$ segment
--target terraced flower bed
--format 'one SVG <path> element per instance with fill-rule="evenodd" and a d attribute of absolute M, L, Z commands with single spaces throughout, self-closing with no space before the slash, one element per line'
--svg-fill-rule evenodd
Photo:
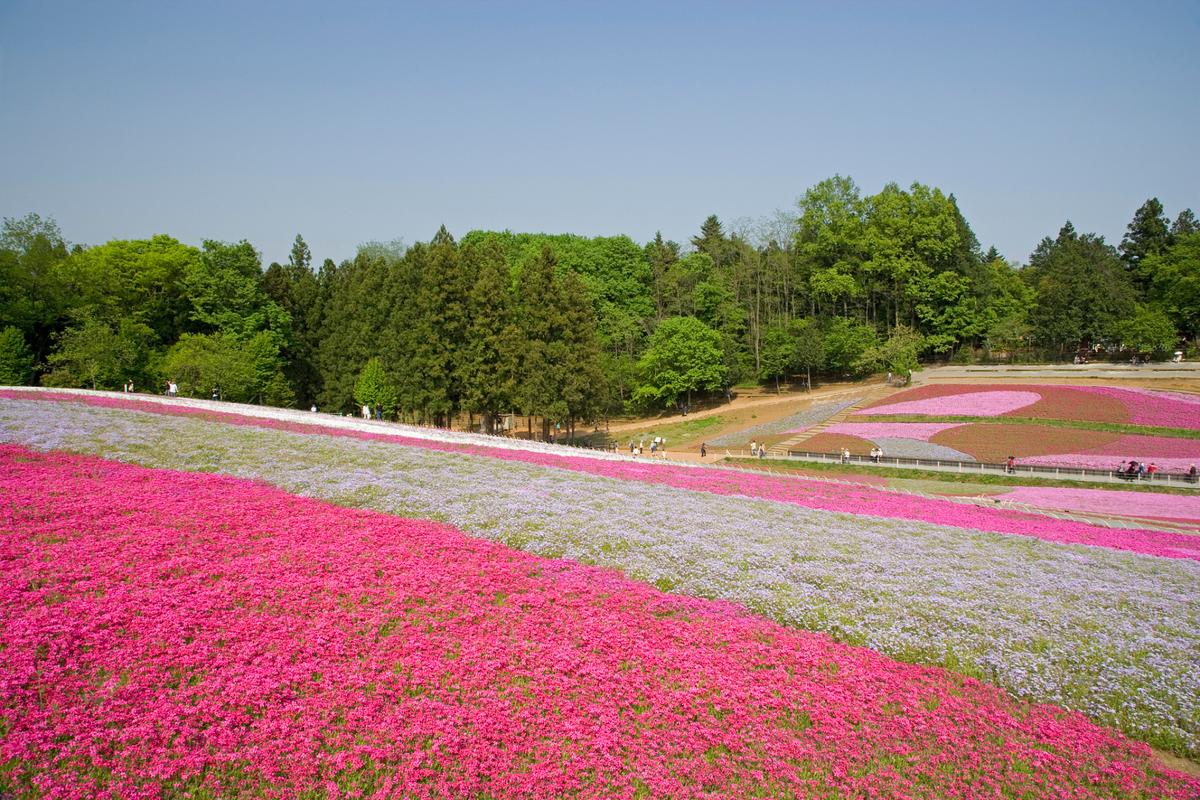
<path fill-rule="evenodd" d="M 968 453 L 975 460 L 991 463 L 1001 463 L 1010 455 L 1016 456 L 1024 463 L 1035 463 L 1030 457 L 1079 452 L 1118 443 L 1123 437 L 1118 433 L 1024 423 L 1001 424 L 991 423 L 970 423 L 948 429 L 932 437 L 933 442 Z M 1200 442 L 1191 441 L 1193 448 L 1200 448 Z M 1072 462 L 1072 466 L 1081 467 L 1082 463 Z M 1111 463 L 1102 468 L 1112 468 Z"/>
<path fill-rule="evenodd" d="M 1096 489 L 1079 489 L 1032 487 L 1019 487 L 996 495 L 1002 499 L 1046 508 L 1077 512 L 1141 517 L 1151 519 L 1176 520 L 1200 523 L 1200 495 L 1168 495 Z"/>
<path fill-rule="evenodd" d="M 1165 769 L 1144 748 L 1058 708 L 1013 700 L 996 689 L 945 671 L 910 666 L 755 617 L 730 604 L 670 596 L 609 571 L 524 554 L 441 525 L 337 507 L 228 477 L 157 471 L 75 456 L 38 454 L 0 446 L 0 716 L 0 794 L 53 797 L 631 797 L 1196 797 L 1200 781 Z M 203 453 L 199 441 L 175 439 L 174 457 L 231 458 L 251 439 L 309 447 L 318 437 L 230 428 Z M 380 472 L 355 456 L 405 449 L 343 439 L 335 472 L 366 487 L 417 478 L 418 469 Z M 131 426 L 145 435 L 167 421 L 175 432 L 211 423 L 159 418 Z M 420 455 L 435 461 L 473 459 L 425 450 Z M 277 465 L 280 448 L 253 455 Z"/>
<path fill-rule="evenodd" d="M 1177 753 L 1200 752 L 1200 679 L 1193 666 L 1200 639 L 1200 539 L 1181 534 L 1114 530 L 828 483 L 718 470 L 651 465 L 622 459 L 572 457 L 346 431 L 337 436 L 263 428 L 255 419 L 236 426 L 188 416 L 166 416 L 84 405 L 58 406 L 26 400 L 0 402 L 0 438 L 43 448 L 66 448 L 156 466 L 232 474 L 348 505 L 444 521 L 467 533 L 535 553 L 620 569 L 629 578 L 687 595 L 732 601 L 792 628 L 819 631 L 907 662 L 945 666 L 1038 700 L 1071 708 Z M 929 517 L 944 524 L 896 518 L 900 514 Z M 837 513 L 851 508 L 880 516 Z M 1008 534 L 981 532 L 989 524 Z"/>
<path fill-rule="evenodd" d="M 914 388 L 891 396 L 860 409 L 856 414 L 873 416 L 906 415 L 1019 418 L 1126 424 L 1144 426 L 1200 430 L 1200 395 L 1151 390 L 1133 387 L 993 384 L 934 384 Z"/>

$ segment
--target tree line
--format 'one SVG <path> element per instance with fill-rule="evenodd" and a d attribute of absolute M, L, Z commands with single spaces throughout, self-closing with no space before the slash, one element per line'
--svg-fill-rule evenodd
<path fill-rule="evenodd" d="M 565 426 L 632 409 L 688 405 L 694 393 L 715 394 L 747 381 L 780 382 L 888 371 L 904 376 L 922 360 L 994 358 L 1062 359 L 1085 352 L 1160 357 L 1187 343 L 1193 351 L 1200 345 L 1200 225 L 1190 209 L 1170 220 L 1156 198 L 1136 210 L 1119 247 L 1067 224 L 1041 242 L 1023 267 L 1006 260 L 994 247 L 984 252 L 952 195 L 919 183 L 864 195 L 851 179 L 837 175 L 808 189 L 792 211 L 727 226 L 711 215 L 685 246 L 658 236 L 643 246 L 627 238 L 470 231 L 457 242 L 443 226 L 427 243 L 367 243 L 350 259 L 317 263 L 299 235 L 286 262 L 266 266 L 250 242 L 205 241 L 197 249 L 165 235 L 86 246 L 68 244 L 55 222 L 35 215 L 4 220 L 0 235 L 0 383 L 116 389 L 127 381 L 152 392 L 173 379 L 182 394 L 285 406 L 345 411 L 367 404 L 392 417 L 446 426 L 465 413 L 489 430 L 509 411 L 541 420 L 543 437 L 552 423 Z"/>

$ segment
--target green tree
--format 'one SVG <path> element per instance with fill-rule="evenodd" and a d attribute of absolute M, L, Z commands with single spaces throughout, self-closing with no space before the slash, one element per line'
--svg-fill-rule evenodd
<path fill-rule="evenodd" d="M 75 320 L 91 318 L 115 328 L 121 320 L 143 325 L 153 333 L 147 344 L 166 344 L 176 341 L 181 333 L 200 329 L 193 316 L 193 305 L 184 279 L 200 267 L 201 252 L 166 235 L 157 235 L 148 240 L 115 240 L 70 255 L 58 268 L 63 295 L 70 298 L 69 316 Z"/>
<path fill-rule="evenodd" d="M 796 344 L 786 326 L 772 326 L 766 330 L 763 338 L 761 356 L 761 376 L 769 380 L 774 379 L 777 393 L 780 389 L 780 380 L 791 374 L 797 360 Z"/>
<path fill-rule="evenodd" d="M 1125 346 L 1138 353 L 1162 357 L 1173 351 L 1178 339 L 1175 327 L 1170 318 L 1161 310 L 1139 304 L 1129 318 L 1121 320 L 1116 327 L 1116 331 Z"/>
<path fill-rule="evenodd" d="M 1181 237 L 1200 232 L 1200 223 L 1191 209 L 1183 209 L 1172 224 L 1170 231 L 1173 242 Z"/>
<path fill-rule="evenodd" d="M 262 330 L 244 339 L 229 331 L 205 334 L 185 334 L 169 348 L 156 367 L 160 383 L 174 379 L 183 396 L 208 398 L 214 390 L 218 390 L 222 399 L 233 402 L 291 405 L 294 401 L 281 371 L 280 344 L 277 333 Z"/>
<path fill-rule="evenodd" d="M 918 355 L 924 347 L 923 337 L 919 332 L 907 326 L 899 325 L 892 329 L 887 340 L 866 349 L 854 364 L 859 373 L 879 372 L 885 370 L 902 379 L 907 381 L 913 371 L 919 369 Z"/>
<path fill-rule="evenodd" d="M 1057 350 L 1060 358 L 1065 352 L 1115 337 L 1115 325 L 1134 311 L 1135 291 L 1115 250 L 1099 236 L 1077 233 L 1068 221 L 1055 239 L 1046 238 L 1039 244 L 1023 274 L 1036 292 L 1036 302 L 1029 316 L 1034 338 L 1044 346 Z"/>
<path fill-rule="evenodd" d="M 1158 198 L 1150 198 L 1135 212 L 1119 248 L 1120 255 L 1133 277 L 1133 281 L 1138 288 L 1145 289 L 1153 281 L 1141 268 L 1142 261 L 1149 256 L 1161 255 L 1169 246 L 1171 239 L 1168 219 Z"/>
<path fill-rule="evenodd" d="M 836 318 L 829 321 L 823 335 L 825 365 L 827 370 L 837 376 L 859 375 L 861 359 L 865 352 L 878 345 L 878 338 L 873 326 L 846 318 Z"/>
<path fill-rule="evenodd" d="M 793 343 L 794 363 L 794 368 L 804 370 L 806 378 L 806 389 L 811 391 L 812 385 L 811 375 L 813 370 L 821 367 L 825 359 L 825 348 L 824 337 L 819 325 L 814 319 L 801 318 L 792 320 L 789 324 L 789 333 Z"/>
<path fill-rule="evenodd" d="M 648 407 L 667 407 L 684 399 L 690 404 L 692 393 L 698 391 L 713 391 L 723 387 L 725 375 L 724 357 L 720 334 L 693 317 L 672 317 L 663 321 L 653 332 L 647 349 L 639 362 L 642 382 L 634 393 L 634 401 Z"/>
<path fill-rule="evenodd" d="M 1156 305 L 1166 312 L 1182 334 L 1200 346 L 1200 232 L 1177 236 L 1173 245 L 1164 254 L 1146 257 L 1144 265 L 1153 278 L 1150 295 Z"/>
<path fill-rule="evenodd" d="M 390 417 L 395 413 L 397 405 L 397 396 L 395 386 L 388 377 L 378 357 L 373 357 L 367 361 L 360 374 L 355 387 L 354 398 L 358 404 L 380 409 L 385 416 Z"/>
<path fill-rule="evenodd" d="M 122 320 L 115 325 L 89 316 L 79 323 L 63 331 L 56 339 L 56 348 L 48 359 L 49 372 L 43 380 L 48 386 L 114 389 L 128 378 L 136 378 L 141 385 L 152 333 L 147 326 L 131 320 Z"/>
<path fill-rule="evenodd" d="M 0 327 L 16 326 L 25 336 L 31 347 L 36 364 L 43 363 L 65 321 L 68 298 L 61 284 L 61 264 L 68 258 L 68 248 L 54 219 L 44 219 L 34 213 L 18 219 L 4 218 L 0 226 Z"/>
<path fill-rule="evenodd" d="M 18 386 L 27 384 L 32 376 L 33 356 L 25 341 L 25 337 L 19 329 L 11 325 L 0 331 L 0 385 Z"/>
<path fill-rule="evenodd" d="M 524 342 L 523 334 L 513 318 L 512 296 L 503 255 L 497 247 L 490 245 L 479 246 L 463 246 L 463 260 L 477 264 L 472 271 L 475 277 L 467 298 L 467 326 L 465 340 L 459 351 L 458 371 L 463 385 L 463 403 L 467 410 L 483 415 L 484 432 L 494 433 L 497 414 L 512 407 L 519 375 L 519 361 Z"/>

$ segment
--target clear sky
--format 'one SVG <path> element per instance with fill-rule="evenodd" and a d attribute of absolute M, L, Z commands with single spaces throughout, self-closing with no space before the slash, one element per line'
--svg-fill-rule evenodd
<path fill-rule="evenodd" d="M 68 240 L 91 244 L 164 232 L 187 242 L 248 239 L 270 260 L 284 260 L 295 233 L 303 233 L 316 259 L 349 257 L 364 240 L 428 240 L 442 222 L 457 236 L 475 227 L 651 238 L 656 231 L 684 243 L 710 212 L 727 221 L 791 208 L 807 187 L 836 173 L 851 175 L 866 193 L 916 180 L 953 192 L 982 243 L 1020 261 L 1066 220 L 1118 243 L 1137 205 L 1157 195 L 1172 218 L 1185 206 L 1200 212 L 1200 2 L 971 3 L 658 3 L 448 3 L 70 2 L 0 0 L 0 216 L 39 213 L 57 218 Z"/>

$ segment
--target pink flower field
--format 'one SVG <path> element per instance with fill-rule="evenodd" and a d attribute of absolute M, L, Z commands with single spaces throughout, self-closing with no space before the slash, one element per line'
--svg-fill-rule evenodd
<path fill-rule="evenodd" d="M 1050 488 L 1044 487 L 1019 487 L 996 497 L 1003 499 L 1053 509 L 1159 519 L 1180 520 L 1200 522 L 1200 495 L 1178 495 L 1093 489 Z"/>
<path fill-rule="evenodd" d="M 930 441 L 933 436 L 946 430 L 958 427 L 963 423 L 851 423 L 838 423 L 825 428 L 824 433 L 850 435 L 869 440 L 884 438 L 900 438 L 926 442 Z"/>
<path fill-rule="evenodd" d="M 1079 453 L 1050 455 L 1022 458 L 1022 463 L 1051 466 L 1081 466 L 1095 469 L 1112 470 L 1116 468 L 1118 461 L 1133 459 L 1141 462 L 1156 463 L 1162 471 L 1185 473 L 1192 464 L 1200 464 L 1200 440 L 1155 436 L 1133 435 L 1122 435 L 1114 442 Z"/>
<path fill-rule="evenodd" d="M 299 433 L 343 436 L 437 450 L 472 454 L 684 489 L 770 500 L 825 510 L 920 521 L 998 533 L 1028 536 L 1055 542 L 1107 547 L 1163 557 L 1200 560 L 1200 538 L 1162 531 L 1114 529 L 1016 512 L 824 481 L 728 469 L 695 467 L 621 458 L 562 455 L 542 451 L 453 443 L 389 433 L 372 433 L 317 424 L 297 423 L 111 397 L 51 393 L 13 392 L 0 391 L 0 398 L 76 402 L 103 407 L 132 409 L 152 413 L 198 416 L 230 424 L 265 427 Z M 1040 463 L 1031 458 L 1023 458 L 1021 463 Z"/>
<path fill-rule="evenodd" d="M 1059 709 L 1016 701 L 993 688 L 942 670 L 911 666 L 759 619 L 730 604 L 673 597 L 606 571 L 523 554 L 440 525 L 328 505 L 234 478 L 151 470 L 94 459 L 2 446 L 0 464 L 0 795 L 64 798 L 263 797 L 545 798 L 918 797 L 1195 798 L 1200 781 L 1163 768 L 1148 749 Z"/>
<path fill-rule="evenodd" d="M 1181 393 L 1151 390 L 1133 387 L 1090 387 L 1078 387 L 1081 391 L 1118 399 L 1124 403 L 1131 412 L 1131 422 L 1140 425 L 1193 429 L 1200 429 L 1200 396 Z"/>
<path fill-rule="evenodd" d="M 1041 400 L 1041 394 L 1032 391 L 989 390 L 985 391 L 973 391 L 869 407 L 856 411 L 856 415 L 895 415 L 968 416 L 986 417 L 1003 415 L 1033 404 Z"/>

